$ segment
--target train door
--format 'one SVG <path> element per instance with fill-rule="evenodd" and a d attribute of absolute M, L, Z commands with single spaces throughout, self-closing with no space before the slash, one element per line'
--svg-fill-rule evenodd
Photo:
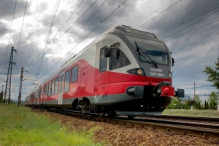
<path fill-rule="evenodd" d="M 97 52 L 96 58 L 97 56 L 99 59 L 100 60 L 96 62 L 96 67 L 97 65 L 99 69 L 96 74 L 95 85 L 95 95 L 104 95 L 106 94 L 106 90 L 105 85 L 107 82 L 108 75 L 107 68 L 107 61 L 108 63 L 106 56 L 105 58 L 105 53 L 107 49 L 107 47 L 103 47 L 98 51 Z"/>
<path fill-rule="evenodd" d="M 82 70 L 81 83 L 81 87 L 85 89 L 86 91 L 85 87 L 86 89 L 87 83 L 87 68 L 83 68 Z"/>
<path fill-rule="evenodd" d="M 64 73 L 63 71 L 60 75 L 60 77 L 59 82 L 60 80 L 59 85 L 59 93 L 58 104 L 62 104 L 63 98 L 63 83 L 64 77 Z"/>

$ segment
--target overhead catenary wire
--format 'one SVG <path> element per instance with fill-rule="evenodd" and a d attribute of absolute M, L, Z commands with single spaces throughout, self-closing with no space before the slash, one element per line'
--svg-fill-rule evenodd
<path fill-rule="evenodd" d="M 60 1 L 61 0 L 57 0 L 56 6 L 54 10 L 54 14 L 51 21 L 50 26 L 49 32 L 47 38 L 47 39 L 44 49 L 42 58 L 40 64 L 38 71 L 39 74 L 41 67 L 43 60 L 45 51 L 47 47 L 48 42 L 50 34 L 51 34 L 52 29 L 56 15 L 56 13 L 58 9 Z M 38 78 L 38 74 L 37 77 L 35 78 Z"/>
<path fill-rule="evenodd" d="M 180 0 L 176 2 L 167 8 L 162 11 L 158 14 L 150 19 L 139 26 L 138 29 L 142 27 L 144 25 L 151 21 L 155 18 L 163 13 L 169 9 L 174 6 L 182 0 Z"/>
<path fill-rule="evenodd" d="M 18 45 L 17 49 L 16 47 L 17 53 L 15 58 L 15 62 L 16 62 L 18 54 L 18 49 L 19 51 L 21 37 L 23 28 L 24 20 L 26 14 L 26 10 L 28 2 L 28 0 L 26 0 L 26 2 L 23 16 L 22 24 L 19 37 Z M 20 61 L 23 67 L 23 64 L 21 60 Z"/>
<path fill-rule="evenodd" d="M 185 24 L 195 19 L 208 13 L 215 10 L 216 9 L 218 9 L 219 7 L 215 7 L 219 5 L 219 3 L 214 6 L 210 8 L 199 13 L 195 15 L 194 15 L 186 20 L 185 19 L 182 25 L 182 23 L 178 23 L 175 25 L 174 25 L 167 29 L 157 33 L 157 36 L 159 36 L 171 30 L 173 30 L 173 29 Z"/>
<path fill-rule="evenodd" d="M 62 25 L 57 32 L 50 40 L 52 40 L 58 33 L 58 32 L 62 31 L 61 30 L 70 19 L 73 15 L 83 2 L 85 0 L 82 0 L 76 8 L 70 15 Z M 98 0 L 94 1 L 96 2 Z"/>
<path fill-rule="evenodd" d="M 64 26 L 70 19 L 73 15 L 75 12 L 80 6 L 83 2 L 85 0 L 82 0 L 76 8 L 70 15 L 62 25 L 59 29 L 58 32 L 49 40 L 52 40 L 58 33 L 59 31 L 60 33 L 60 31 Z M 32 65 L 33 61 L 26 66 L 29 67 L 31 65 L 32 67 L 31 63 Z M 34 60 L 41 55 L 39 54 Z M 40 56 L 40 58 L 41 58 L 41 57 Z M 38 61 L 39 61 L 39 60 L 38 59 Z M 34 63 L 34 65 L 35 65 L 35 64 Z"/>
<path fill-rule="evenodd" d="M 80 28 L 79 30 L 78 28 L 78 30 L 73 37 L 74 37 L 79 33 L 77 32 L 81 32 L 80 31 L 87 23 L 96 13 L 105 3 L 107 0 L 105 0 L 98 8 L 97 10 L 96 8 L 96 10 L 87 20 Z M 63 47 L 59 49 L 61 50 L 57 53 L 59 54 L 60 53 L 65 49 L 62 49 L 66 47 Z M 51 48 L 52 50 L 52 46 L 49 50 L 47 50 L 46 54 Z M 36 64 L 32 65 L 32 68 L 34 65 Z M 30 67 L 29 71 L 31 69 Z M 56 44 L 57 44 L 57 43 L 56 42 Z M 66 45 L 67 45 L 67 44 L 66 43 Z M 53 46 L 54 46 L 54 45 L 53 44 Z M 53 54 L 53 53 L 52 52 L 52 54 Z M 38 59 L 38 61 L 39 61 L 39 60 Z M 36 63 L 36 62 L 35 61 L 35 63 Z"/>
<path fill-rule="evenodd" d="M 97 0 L 95 1 L 89 6 L 87 10 L 85 10 L 83 14 L 69 27 L 62 35 L 62 36 L 58 38 L 58 39 L 54 45 L 51 47 L 49 48 L 51 49 L 48 49 L 46 53 L 53 48 L 53 46 L 55 46 L 64 35 L 80 20 L 80 18 L 82 18 L 85 13 L 87 13 L 88 10 L 95 4 Z M 32 65 L 30 69 L 27 70 L 30 70 L 36 63 L 37 62 L 43 57 L 43 56 L 37 60 L 34 65 Z"/>
<path fill-rule="evenodd" d="M 209 25 L 215 23 L 219 21 L 219 20 L 218 20 L 211 22 L 202 26 L 192 29 L 186 32 L 172 37 L 167 39 L 163 39 L 165 40 L 166 40 L 166 41 L 177 37 L 183 35 L 194 31 Z"/>
<path fill-rule="evenodd" d="M 51 67 L 44 73 L 44 75 L 48 73 L 48 71 L 49 71 L 58 63 L 73 49 L 79 44 L 88 36 L 97 28 L 104 22 L 115 12 L 124 4 L 128 1 L 126 0 L 124 2 L 119 5 L 121 6 L 119 6 L 114 10 L 104 19 L 95 27 L 82 39 L 80 40 L 82 41 L 80 41 L 71 49 L 59 60 Z"/>
<path fill-rule="evenodd" d="M 175 32 L 172 34 L 162 39 L 164 39 L 164 40 L 170 37 L 179 32 L 181 32 L 181 31 L 186 29 L 190 27 L 195 24 L 196 24 L 201 21 L 204 20 L 209 17 L 213 15 L 214 14 L 219 12 L 219 10 L 216 11 L 205 17 L 189 25 L 185 27 L 180 30 L 179 30 L 176 32 Z M 218 6 L 217 9 L 219 8 Z M 159 36 L 159 35 L 158 34 L 158 36 Z"/>
<path fill-rule="evenodd" d="M 8 53 L 8 48 L 10 43 L 11 35 L 13 24 L 15 13 L 16 8 L 17 4 L 17 0 L 15 0 L 15 4 L 13 13 L 12 18 L 11 24 L 9 37 L 8 40 L 8 44 L 6 50 L 7 48 L 7 53 L 5 57 L 5 60 L 4 64 L 6 64 Z M 3 68 L 3 70 L 1 74 L 3 74 L 5 68 Z"/>
<path fill-rule="evenodd" d="M 196 87 L 195 88 L 200 88 L 208 86 L 213 86 L 211 85 L 205 85 Z M 194 89 L 194 86 L 193 88 L 192 87 L 190 88 L 186 88 L 184 89 Z"/>

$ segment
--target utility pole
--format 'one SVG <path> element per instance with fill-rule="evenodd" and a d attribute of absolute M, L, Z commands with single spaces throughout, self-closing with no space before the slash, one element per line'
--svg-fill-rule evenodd
<path fill-rule="evenodd" d="M 3 86 L 2 84 L 2 94 L 3 92 L 4 84 Z"/>
<path fill-rule="evenodd" d="M 12 65 L 13 65 L 17 64 L 13 62 L 13 52 L 17 53 L 16 52 L 16 51 L 12 45 L 11 52 L 9 62 L 8 70 L 6 84 L 5 88 L 4 103 L 5 103 L 6 98 L 7 94 L 7 90 L 9 94 L 8 98 L 9 96 L 8 100 L 8 104 L 10 104 L 11 89 L 11 84 L 12 70 Z M 9 90 L 8 88 L 9 85 Z"/>
<path fill-rule="evenodd" d="M 21 100 L 22 87 L 23 75 L 23 66 L 21 69 L 20 82 L 19 92 L 18 101 L 18 106 L 20 106 Z"/>
<path fill-rule="evenodd" d="M 195 81 L 194 83 L 194 100 L 195 98 Z"/>

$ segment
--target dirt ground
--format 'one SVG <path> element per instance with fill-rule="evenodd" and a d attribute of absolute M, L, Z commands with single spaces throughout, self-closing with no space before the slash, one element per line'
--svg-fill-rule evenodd
<path fill-rule="evenodd" d="M 82 131 L 86 132 L 89 131 L 93 131 L 93 137 L 94 141 L 99 142 L 104 141 L 105 146 L 106 145 L 110 145 L 129 146 L 153 146 L 157 145 L 164 146 L 169 145 L 173 146 L 184 145 L 196 145 L 200 146 L 219 145 L 219 139 L 200 137 L 178 134 L 174 133 L 170 133 L 163 131 L 152 130 L 145 128 L 127 127 L 129 126 L 102 122 L 91 121 L 84 119 L 62 115 L 55 113 L 47 112 L 43 112 L 38 110 L 34 110 L 34 111 L 47 116 L 53 121 L 60 121 L 63 125 L 68 127 L 70 131 L 71 130 Z"/>

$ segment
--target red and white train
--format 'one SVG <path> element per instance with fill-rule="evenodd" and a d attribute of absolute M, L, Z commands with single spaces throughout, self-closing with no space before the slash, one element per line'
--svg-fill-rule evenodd
<path fill-rule="evenodd" d="M 25 102 L 26 106 L 42 106 L 48 108 L 60 108 L 64 109 L 68 108 L 81 111 L 84 113 L 99 113 L 111 115 L 126 115 L 130 117 L 137 116 L 152 115 L 150 114 L 160 115 L 167 105 L 171 104 L 171 97 L 175 96 L 174 87 L 171 86 L 172 82 L 172 74 L 171 69 L 173 65 L 174 61 L 165 43 L 158 39 L 154 34 L 138 30 L 125 26 L 118 26 L 112 28 L 107 31 L 82 51 L 67 62 L 58 70 L 49 77 L 35 90 L 26 97 Z"/>

